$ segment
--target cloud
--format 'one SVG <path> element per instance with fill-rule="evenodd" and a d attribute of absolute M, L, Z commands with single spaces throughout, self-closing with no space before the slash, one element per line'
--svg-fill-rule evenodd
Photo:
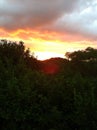
<path fill-rule="evenodd" d="M 71 37 L 76 36 L 80 37 L 77 40 L 85 39 L 90 40 L 97 40 L 96 34 L 97 36 L 97 29 L 96 31 L 97 25 L 97 0 L 0 0 L 0 28 L 2 28 L 8 31 L 14 31 L 20 29 L 34 31 L 32 30 L 36 30 L 40 32 L 38 35 L 42 33 L 45 34 L 46 30 L 47 32 L 55 32 L 60 35 L 59 36 L 59 37 L 64 40 L 69 40 L 70 38 Z M 44 37 L 43 35 L 39 37 Z M 75 40 L 76 40 L 76 38 L 72 38 Z"/>
<path fill-rule="evenodd" d="M 66 39 L 69 40 L 71 36 L 71 41 L 73 36 L 74 37 L 76 36 L 76 40 L 88 40 L 97 41 L 97 28 L 96 30 L 97 26 L 97 0 L 95 0 L 91 1 L 87 0 L 86 3 L 82 3 L 84 2 L 81 0 L 77 6 L 77 8 L 72 12 L 68 14 L 69 13 L 64 13 L 64 15 L 58 19 L 57 18 L 56 22 L 51 25 L 47 26 L 44 26 L 44 30 L 54 31 L 61 34 L 62 35 L 61 39 L 66 40 Z M 75 38 L 73 38 L 74 39 L 75 41 Z"/>
<path fill-rule="evenodd" d="M 63 0 L 1 0 L 0 7 L 0 26 L 6 29 L 10 29 L 27 28 L 37 28 L 42 26 L 47 25 L 53 22 L 65 13 L 70 13 L 75 7 L 77 0 L 72 1 L 72 0 L 65 1 Z"/>

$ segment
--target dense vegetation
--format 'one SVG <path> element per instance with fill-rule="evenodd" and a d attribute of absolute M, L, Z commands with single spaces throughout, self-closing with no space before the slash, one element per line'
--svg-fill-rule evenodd
<path fill-rule="evenodd" d="M 89 47 L 87 49 L 80 51 L 76 51 L 71 53 L 67 52 L 66 55 L 67 59 L 57 58 L 53 58 L 49 60 L 43 61 L 39 61 L 30 55 L 29 49 L 25 49 L 23 41 L 18 43 L 5 40 L 1 40 L 0 43 L 0 129 L 3 130 L 96 130 L 97 128 L 97 49 Z"/>

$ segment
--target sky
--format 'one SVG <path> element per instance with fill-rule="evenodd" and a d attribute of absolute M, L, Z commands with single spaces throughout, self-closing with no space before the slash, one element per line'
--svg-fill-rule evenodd
<path fill-rule="evenodd" d="M 67 52 L 84 49 L 88 47 L 93 47 L 97 48 L 97 0 L 0 0 L 0 39 L 6 39 L 16 41 L 24 41 L 25 44 L 27 48 L 30 48 L 31 52 L 34 52 L 38 59 L 42 60 L 45 59 L 52 57 L 64 57 L 65 53 Z"/>

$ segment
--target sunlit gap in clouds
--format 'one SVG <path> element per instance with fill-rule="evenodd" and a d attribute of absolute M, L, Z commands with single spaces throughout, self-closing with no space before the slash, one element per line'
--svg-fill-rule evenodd
<path fill-rule="evenodd" d="M 42 41 L 38 40 L 40 41 L 36 40 L 34 41 L 35 43 L 33 47 L 33 41 L 32 39 L 32 44 L 28 44 L 30 45 L 29 47 L 31 50 L 31 52 L 34 52 L 34 56 L 39 60 L 45 60 L 51 58 L 58 57 L 65 58 L 65 53 L 68 52 L 72 52 L 76 50 L 81 50 L 86 48 L 87 46 L 87 45 L 82 43 L 83 42 L 75 42 L 77 43 L 73 42 L 69 43 L 70 42 L 65 42 L 57 41 L 59 42 L 54 41 L 56 42 L 52 41 Z M 88 42 L 88 45 L 92 46 L 91 45 L 91 42 L 90 45 Z"/>
<path fill-rule="evenodd" d="M 60 34 L 56 36 L 51 37 L 49 36 L 52 36 L 52 32 L 51 34 L 49 33 L 44 33 L 46 34 L 42 33 L 41 35 L 43 35 L 44 36 L 40 37 L 40 33 L 38 35 L 38 31 L 31 32 L 31 30 L 29 31 L 28 29 L 27 31 L 19 29 L 19 30 L 12 32 L 11 33 L 6 31 L 2 29 L 0 29 L 0 39 L 5 39 L 18 42 L 19 41 L 23 41 L 26 48 L 29 48 L 32 54 L 34 53 L 34 56 L 39 60 L 44 60 L 54 57 L 58 57 L 65 58 L 65 53 L 67 52 L 71 52 L 84 49 L 90 46 L 91 47 L 97 48 L 97 42 L 94 42 L 81 39 L 83 40 L 76 39 L 78 40 L 73 39 L 73 36 L 68 42 L 68 39 L 61 39 Z"/>
<path fill-rule="evenodd" d="M 60 54 L 53 52 L 34 52 L 34 56 L 39 60 L 44 60 L 52 58 L 59 57 L 64 58 L 64 54 Z"/>
<path fill-rule="evenodd" d="M 31 38 L 30 40 L 31 40 L 29 44 L 30 46 L 29 47 L 31 50 L 31 52 L 34 52 L 34 56 L 39 60 L 43 60 L 48 59 L 54 57 L 60 57 L 64 58 L 64 50 L 65 52 L 64 47 L 64 43 L 63 46 L 60 42 L 56 41 L 58 42 L 54 41 L 48 41 L 50 40 L 37 39 L 39 38 L 35 39 Z"/>

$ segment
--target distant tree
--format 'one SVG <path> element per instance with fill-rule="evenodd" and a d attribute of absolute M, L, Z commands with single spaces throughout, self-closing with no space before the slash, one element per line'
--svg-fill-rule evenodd
<path fill-rule="evenodd" d="M 68 52 L 64 55 L 69 59 L 73 60 L 86 61 L 94 61 L 92 60 L 96 61 L 95 60 L 97 61 L 97 49 L 96 49 L 89 47 L 84 50 L 80 50 L 72 52 Z"/>

